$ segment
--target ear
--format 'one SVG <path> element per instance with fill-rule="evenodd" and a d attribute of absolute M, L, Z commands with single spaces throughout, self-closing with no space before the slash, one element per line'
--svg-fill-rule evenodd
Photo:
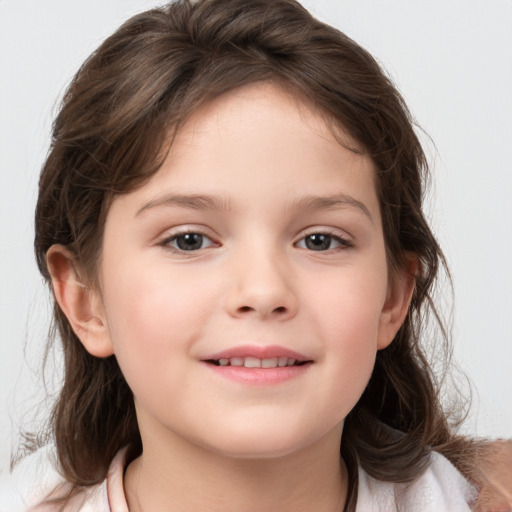
<path fill-rule="evenodd" d="M 61 245 L 53 245 L 48 251 L 46 257 L 47 264 L 51 277 L 53 290 L 56 301 L 67 318 L 74 332 L 91 355 L 102 358 L 114 354 L 102 302 L 99 290 L 90 289 L 83 283 L 78 271 L 73 253 Z"/>
<path fill-rule="evenodd" d="M 417 256 L 408 255 L 406 266 L 397 272 L 393 279 L 390 279 L 386 300 L 381 313 L 377 346 L 378 350 L 385 348 L 391 343 L 406 317 L 414 290 L 416 277 L 419 266 Z"/>

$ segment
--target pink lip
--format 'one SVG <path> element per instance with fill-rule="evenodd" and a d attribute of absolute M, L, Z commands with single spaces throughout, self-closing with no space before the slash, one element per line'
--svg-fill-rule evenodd
<path fill-rule="evenodd" d="M 308 371 L 313 361 L 302 354 L 286 348 L 278 346 L 261 346 L 247 345 L 245 346 L 239 346 L 206 356 L 202 360 L 212 371 L 224 378 L 248 385 L 275 385 L 298 377 Z M 261 359 L 269 359 L 282 357 L 286 357 L 305 364 L 298 366 L 292 366 L 269 368 L 250 368 L 235 366 L 218 366 L 209 362 L 213 360 L 228 359 L 232 357 L 253 357 Z"/>
<path fill-rule="evenodd" d="M 273 358 L 286 357 L 290 359 L 294 359 L 299 362 L 311 361 L 312 360 L 300 353 L 277 345 L 263 346 L 245 345 L 230 348 L 220 352 L 212 354 L 202 358 L 203 361 L 224 359 L 223 358 L 228 359 L 232 357 L 253 357 L 261 359 L 269 359 Z"/>
<path fill-rule="evenodd" d="M 270 368 L 266 369 L 260 368 L 250 368 L 230 366 L 217 366 L 206 363 L 207 367 L 220 376 L 243 384 L 254 385 L 272 385 L 281 383 L 298 377 L 307 372 L 311 366 L 310 362 L 300 366 L 293 366 Z"/>

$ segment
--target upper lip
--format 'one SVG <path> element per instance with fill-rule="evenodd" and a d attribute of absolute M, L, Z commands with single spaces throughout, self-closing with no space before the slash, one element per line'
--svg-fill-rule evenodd
<path fill-rule="evenodd" d="M 228 359 L 234 357 L 252 357 L 260 359 L 271 359 L 275 358 L 286 357 L 290 359 L 294 359 L 298 362 L 303 362 L 310 361 L 311 359 L 300 353 L 284 347 L 276 345 L 259 346 L 253 345 L 241 345 L 235 347 L 229 348 L 222 351 L 211 354 L 201 358 L 204 361 L 213 360 Z"/>

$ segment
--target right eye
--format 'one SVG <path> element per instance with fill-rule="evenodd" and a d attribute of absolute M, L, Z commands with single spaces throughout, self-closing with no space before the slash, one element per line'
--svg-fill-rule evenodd
<path fill-rule="evenodd" d="M 177 251 L 190 252 L 206 248 L 215 245 L 211 239 L 205 235 L 195 232 L 188 232 L 184 233 L 179 233 L 165 239 L 162 243 L 163 246 Z"/>

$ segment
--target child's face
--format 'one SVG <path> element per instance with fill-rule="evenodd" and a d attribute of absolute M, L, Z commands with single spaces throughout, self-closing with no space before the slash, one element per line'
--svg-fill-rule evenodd
<path fill-rule="evenodd" d="M 360 397 L 370 377 L 376 352 L 389 343 L 402 321 L 396 318 L 396 294 L 389 285 L 382 227 L 371 159 L 343 148 L 333 137 L 320 115 L 273 84 L 247 86 L 228 93 L 195 113 L 178 135 L 161 169 L 145 186 L 115 199 L 107 216 L 100 269 L 101 315 L 105 327 L 103 354 L 113 351 L 134 394 L 143 441 L 190 443 L 231 456 L 270 457 L 290 453 L 326 439 L 339 441 L 344 419 Z M 269 359 L 264 364 L 276 365 L 292 357 L 292 350 L 305 363 L 301 366 L 249 369 L 235 366 L 246 357 Z M 209 360 L 229 359 L 230 366 L 217 366 Z M 258 359 L 246 359 L 245 364 L 259 363 Z"/>

